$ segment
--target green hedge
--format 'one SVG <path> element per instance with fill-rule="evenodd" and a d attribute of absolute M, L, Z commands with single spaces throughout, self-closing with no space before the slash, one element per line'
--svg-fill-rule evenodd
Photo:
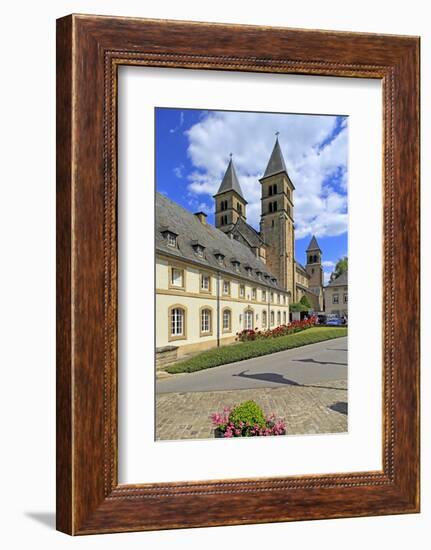
<path fill-rule="evenodd" d="M 336 338 L 347 336 L 348 329 L 344 327 L 313 327 L 299 333 L 278 337 L 238 343 L 208 350 L 186 360 L 177 363 L 166 368 L 167 372 L 172 374 L 181 373 L 189 373 L 230 363 L 240 361 L 306 345 Z"/>

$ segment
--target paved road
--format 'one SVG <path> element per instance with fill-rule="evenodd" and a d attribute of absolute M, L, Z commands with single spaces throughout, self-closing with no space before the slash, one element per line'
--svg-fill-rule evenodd
<path fill-rule="evenodd" d="M 156 389 L 157 394 L 176 392 L 197 392 L 244 389 L 296 386 L 307 386 L 333 380 L 347 380 L 347 336 L 269 355 L 200 371 L 195 373 L 176 375 L 171 377 L 157 380 Z"/>

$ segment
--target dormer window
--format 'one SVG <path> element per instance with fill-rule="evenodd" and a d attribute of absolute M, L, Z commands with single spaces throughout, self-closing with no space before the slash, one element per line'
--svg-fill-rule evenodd
<path fill-rule="evenodd" d="M 265 280 L 269 280 L 270 279 L 270 275 L 266 273 L 264 275 Z"/>
<path fill-rule="evenodd" d="M 192 244 L 191 242 L 194 251 L 196 255 L 202 258 L 204 257 L 204 254 L 205 248 L 202 244 L 197 241 L 192 241 Z"/>
<path fill-rule="evenodd" d="M 235 271 L 238 272 L 240 271 L 240 262 L 238 260 L 234 259 L 233 258 L 231 262 Z"/>
<path fill-rule="evenodd" d="M 167 227 L 161 227 L 161 232 L 166 241 L 166 243 L 169 247 L 176 248 L 177 246 L 177 239 L 178 235 L 174 231 Z"/>
<path fill-rule="evenodd" d="M 224 259 L 225 257 L 220 251 L 216 250 L 214 251 L 214 255 L 219 265 L 224 265 Z"/>
<path fill-rule="evenodd" d="M 251 276 L 252 272 L 252 267 L 248 265 L 245 265 L 244 267 L 248 276 Z"/>
<path fill-rule="evenodd" d="M 260 281 L 262 278 L 262 272 L 258 270 L 257 269 L 256 274 L 257 277 Z"/>
<path fill-rule="evenodd" d="M 168 246 L 173 247 L 175 248 L 177 245 L 177 236 L 172 233 L 167 233 L 167 242 Z"/>
<path fill-rule="evenodd" d="M 274 285 L 277 283 L 277 279 L 274 277 L 273 278 L 272 276 L 271 281 Z"/>

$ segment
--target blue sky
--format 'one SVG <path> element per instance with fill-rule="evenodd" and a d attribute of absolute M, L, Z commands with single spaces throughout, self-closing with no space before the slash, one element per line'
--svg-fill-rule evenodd
<path fill-rule="evenodd" d="M 279 139 L 289 175 L 296 188 L 294 197 L 296 237 L 296 259 L 305 264 L 305 252 L 311 236 L 315 234 L 322 249 L 325 275 L 326 280 L 338 259 L 347 254 L 347 175 L 348 153 L 348 116 L 214 111 L 209 110 L 156 108 L 156 189 L 193 213 L 200 210 L 207 212 L 209 223 L 214 223 L 214 202 L 212 196 L 218 189 L 231 153 L 243 192 L 248 202 L 247 211 L 247 221 L 257 229 L 260 217 L 260 186 L 259 179 L 263 174 L 275 141 L 275 132 L 280 132 Z"/>

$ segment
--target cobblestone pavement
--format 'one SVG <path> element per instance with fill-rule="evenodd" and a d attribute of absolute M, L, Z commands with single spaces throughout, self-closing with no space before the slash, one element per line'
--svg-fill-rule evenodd
<path fill-rule="evenodd" d="M 347 380 L 339 380 L 310 385 L 221 391 L 165 393 L 156 397 L 156 440 L 202 439 L 215 437 L 209 414 L 222 411 L 224 407 L 232 406 L 246 400 L 252 399 L 260 405 L 266 414 L 275 413 L 277 417 L 284 419 L 287 425 L 288 435 L 347 432 Z"/>

